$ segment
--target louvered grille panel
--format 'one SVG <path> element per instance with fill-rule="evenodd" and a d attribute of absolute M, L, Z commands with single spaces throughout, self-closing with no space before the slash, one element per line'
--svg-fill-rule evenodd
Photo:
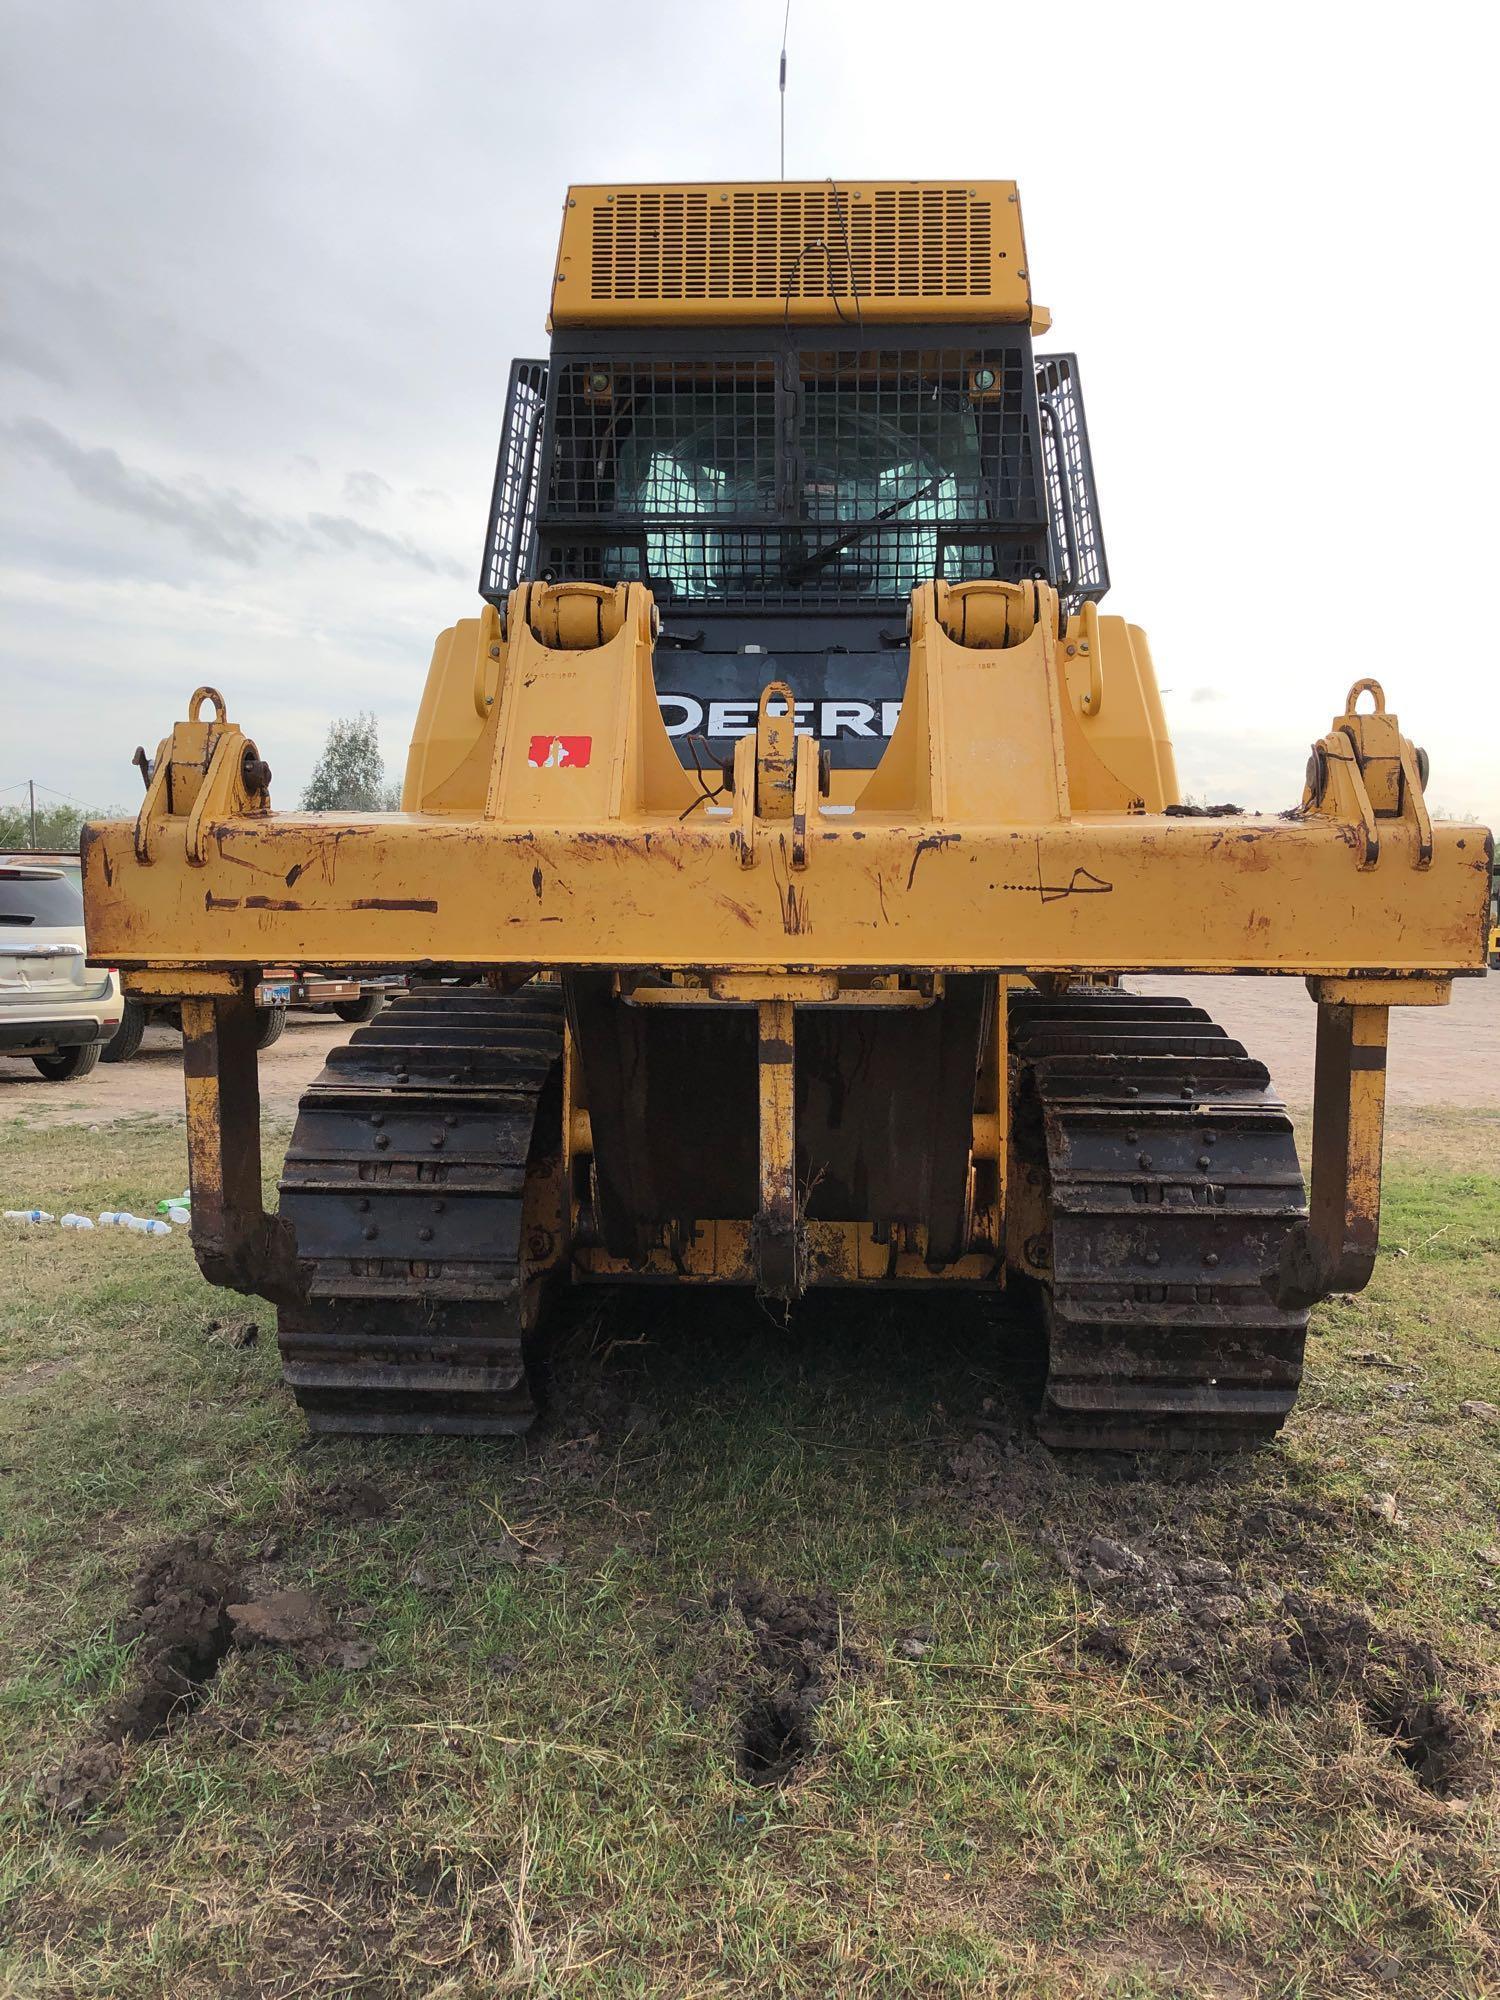
<path fill-rule="evenodd" d="M 828 187 L 621 190 L 599 202 L 593 212 L 590 240 L 590 295 L 596 303 L 824 301 L 844 305 L 853 318 L 861 300 L 986 300 L 994 290 L 997 262 L 1009 254 L 995 243 L 991 199 L 967 187 L 892 187 L 850 191 Z"/>

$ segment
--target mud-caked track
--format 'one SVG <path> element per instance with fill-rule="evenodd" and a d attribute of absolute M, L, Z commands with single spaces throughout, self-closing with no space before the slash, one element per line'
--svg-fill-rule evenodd
<path fill-rule="evenodd" d="M 1048 1377 L 1039 1428 L 1055 1448 L 1221 1450 L 1252 1445 L 1273 1435 L 1291 1411 L 1300 1380 L 1308 1314 L 1277 1307 L 1264 1281 L 1278 1267 L 1283 1241 L 1307 1212 L 1290 1119 L 1270 1087 L 1269 1073 L 1200 1009 L 1178 999 L 1101 989 L 1050 999 L 1027 995 L 1011 1004 L 1012 1049 L 1019 1068 L 1015 1151 L 1049 1219 L 1046 1237 L 1031 1249 L 1042 1280 L 1049 1339 Z"/>
<path fill-rule="evenodd" d="M 556 985 L 532 984 L 513 994 L 436 984 L 412 989 L 337 1048 L 302 1098 L 281 1181 L 281 1213 L 295 1228 L 304 1298 L 280 1310 L 279 1337 L 285 1375 L 315 1432 L 487 1434 L 523 1431 L 535 1416 L 524 1348 L 538 1300 L 529 1264 L 527 1188 L 547 1176 L 543 1153 L 559 1153 L 562 992 Z"/>

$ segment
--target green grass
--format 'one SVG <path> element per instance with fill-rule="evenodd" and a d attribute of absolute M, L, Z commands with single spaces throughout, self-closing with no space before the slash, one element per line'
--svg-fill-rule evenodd
<path fill-rule="evenodd" d="M 1500 1128 L 1492 1118 L 1406 1118 L 1392 1136 L 1384 1252 L 1369 1292 L 1317 1314 L 1302 1405 L 1276 1447 L 1221 1469 L 1097 1468 L 1049 1459 L 1015 1422 L 1014 1371 L 1036 1365 L 1026 1329 L 957 1302 L 825 1306 L 785 1330 L 744 1301 L 628 1299 L 576 1314 L 557 1418 L 517 1443 L 310 1443 L 277 1375 L 271 1310 L 206 1288 L 185 1240 L 8 1228 L 0 1246 L 0 1993 L 20 1995 L 690 1995 L 1339 1996 L 1478 1996 L 1496 1990 L 1495 1797 L 1483 1784 L 1486 1711 L 1500 1661 L 1500 1575 L 1478 1553 L 1500 1540 L 1496 1425 L 1458 1412 L 1465 1399 L 1500 1403 Z M 257 1586 L 310 1588 L 375 1653 L 349 1672 L 268 1651 L 230 1653 L 194 1715 L 127 1753 L 119 1781 L 81 1823 L 49 1812 L 41 1787 L 133 1673 L 117 1627 L 140 1567 L 174 1537 L 202 1533 Z M 1287 1589 L 1366 1611 L 1384 1634 L 1430 1642 L 1478 1745 L 1469 1797 L 1425 1791 L 1348 1692 L 1257 1707 L 1248 1684 Z M 847 1659 L 816 1719 L 817 1748 L 783 1789 L 745 1783 L 734 1754 L 751 1684 L 749 1632 L 713 1593 L 737 1577 L 838 1600 Z M 140 1127 L 0 1133 L 0 1205 L 141 1206 L 183 1186 L 182 1132 Z M 1245 1615 L 1219 1637 L 1167 1610 L 1099 1598 L 1060 1561 L 1094 1534 L 1228 1561 Z M 348 1519 L 327 1496 L 353 1477 L 373 1478 L 390 1502 L 378 1519 Z M 210 1341 L 210 1323 L 250 1313 L 264 1332 L 248 1350 Z M 1090 1650 L 1101 1624 L 1115 1628 L 1123 1658 Z M 501 1560 L 507 1533 L 548 1559 Z M 1365 1504 L 1395 1494 L 1395 1524 Z"/>

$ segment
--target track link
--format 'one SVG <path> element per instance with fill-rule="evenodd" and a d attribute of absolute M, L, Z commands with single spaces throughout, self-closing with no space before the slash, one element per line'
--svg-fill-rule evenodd
<path fill-rule="evenodd" d="M 562 989 L 535 984 L 505 996 L 485 988 L 430 986 L 406 992 L 335 1050 L 302 1098 L 281 1181 L 280 1213 L 294 1226 L 305 1297 L 278 1315 L 284 1374 L 315 1432 L 490 1434 L 524 1431 L 535 1416 L 523 1348 L 536 1298 L 525 1262 L 528 1170 L 544 1164 L 560 1112 Z"/>
<path fill-rule="evenodd" d="M 1017 1152 L 1042 1170 L 1050 1201 L 1050 1243 L 1035 1246 L 1046 1298 L 1050 1364 L 1039 1428 L 1044 1441 L 1059 1448 L 1215 1450 L 1249 1447 L 1274 1436 L 1293 1406 L 1301 1377 L 1307 1313 L 1277 1308 L 1262 1280 L 1277 1267 L 1285 1235 L 1306 1215 L 1306 1197 L 1289 1119 L 1265 1069 L 1201 1010 L 1183 1001 L 1102 989 L 1051 1000 L 1018 996 L 1011 1004 L 1012 1051 L 1018 1066 Z"/>

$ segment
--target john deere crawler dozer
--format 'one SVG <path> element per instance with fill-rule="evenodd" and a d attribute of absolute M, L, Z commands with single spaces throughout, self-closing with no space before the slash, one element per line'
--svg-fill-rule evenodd
<path fill-rule="evenodd" d="M 1040 1290 L 1051 1344 L 1041 1433 L 1056 1446 L 1232 1447 L 1272 1435 L 1296 1398 L 1309 1304 L 1366 1283 L 1376 1250 L 1388 1008 L 1446 1001 L 1454 975 L 1482 972 L 1492 847 L 1485 829 L 1430 820 L 1423 763 L 1374 683 L 1360 678 L 1311 754 L 1299 804 L 1270 817 L 1183 807 L 1144 632 L 1099 610 L 1107 576 L 1075 358 L 1043 352 L 1012 183 L 574 187 L 555 265 L 549 357 L 512 366 L 478 611 L 438 637 L 397 814 L 274 811 L 267 762 L 212 688 L 199 688 L 151 763 L 139 818 L 89 829 L 84 875 L 91 946 L 143 1001 L 181 1007 L 196 1254 L 210 1279 L 275 1301 L 286 1375 L 316 1430 L 480 1433 L 523 1429 L 533 1414 L 526 1360 L 556 1286 L 602 1282 L 745 1286 L 790 1302 L 811 1286 L 997 1287 L 1019 1274 Z M 303 1098 L 274 1215 L 263 1212 L 253 997 L 260 968 L 290 961 L 406 968 L 412 989 L 335 1052 Z M 1318 1012 L 1310 1207 L 1287 1118 L 1262 1064 L 1197 1007 L 1120 984 L 1140 970 L 1303 976 Z M 1333 614 L 1323 630 L 1264 632 L 1336 687 L 1355 676 Z M 1219 627 L 1275 603 L 1267 587 L 1200 609 L 1205 672 Z"/>

